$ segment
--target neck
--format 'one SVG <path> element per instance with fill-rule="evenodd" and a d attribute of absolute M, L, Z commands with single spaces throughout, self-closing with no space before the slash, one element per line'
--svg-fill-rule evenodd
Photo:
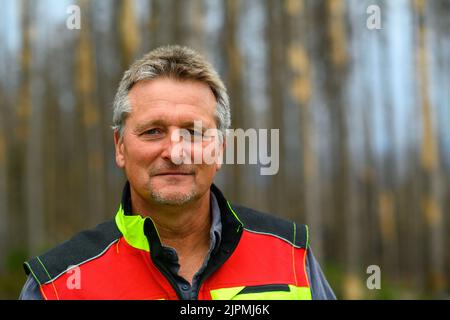
<path fill-rule="evenodd" d="M 186 250 L 203 250 L 209 246 L 209 235 L 211 223 L 210 200 L 210 192 L 209 190 L 200 198 L 190 203 L 179 206 L 167 205 L 163 205 L 156 203 L 150 203 L 144 199 L 140 198 L 131 187 L 131 199 L 133 212 L 137 212 L 143 216 L 149 216 L 152 220 L 157 228 L 160 239 L 163 245 L 172 247 L 180 253 Z"/>

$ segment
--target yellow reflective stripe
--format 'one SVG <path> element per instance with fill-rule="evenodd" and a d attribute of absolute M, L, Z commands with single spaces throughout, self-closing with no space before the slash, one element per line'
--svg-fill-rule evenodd
<path fill-rule="evenodd" d="M 233 214 L 240 224 L 240 226 L 239 225 L 237 231 L 239 231 L 239 228 L 242 227 L 244 227 L 244 225 L 242 221 L 240 220 L 238 216 L 235 212 L 231 206 L 231 205 L 227 200 L 227 204 L 229 208 Z"/>
<path fill-rule="evenodd" d="M 309 287 L 298 287 L 293 285 L 289 285 L 290 291 L 270 291 L 264 292 L 252 293 L 238 294 L 245 288 L 244 286 L 211 290 L 210 294 L 213 300 L 312 300 L 311 292 Z"/>
<path fill-rule="evenodd" d="M 246 287 L 242 286 L 241 286 L 239 287 L 225 288 L 213 290 L 210 291 L 211 296 L 213 300 L 230 300 L 234 297 L 241 291 Z"/>
<path fill-rule="evenodd" d="M 133 215 L 125 215 L 124 211 L 121 205 L 115 217 L 115 219 L 117 226 L 127 242 L 129 244 L 133 247 L 139 249 L 149 252 L 149 246 L 148 241 L 144 233 L 144 226 L 145 218 L 137 214 Z"/>
<path fill-rule="evenodd" d="M 294 300 L 312 300 L 312 298 L 311 291 L 309 287 L 299 287 L 291 285 L 289 285 L 290 289 L 290 290 L 294 295 L 298 297 L 298 298 Z"/>

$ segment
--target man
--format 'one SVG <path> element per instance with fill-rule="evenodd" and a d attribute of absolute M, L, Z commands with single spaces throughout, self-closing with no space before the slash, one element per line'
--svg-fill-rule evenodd
<path fill-rule="evenodd" d="M 124 170 L 128 180 L 123 191 L 122 200 L 114 220 L 101 224 L 92 230 L 81 232 L 68 241 L 24 264 L 28 278 L 21 295 L 21 299 L 293 299 L 336 299 L 309 247 L 307 227 L 247 208 L 230 204 L 213 182 L 216 173 L 221 167 L 220 159 L 225 145 L 223 134 L 230 125 L 230 106 L 225 87 L 214 69 L 198 54 L 190 49 L 177 46 L 167 46 L 154 50 L 133 64 L 121 80 L 114 104 L 114 137 L 117 165 Z"/>

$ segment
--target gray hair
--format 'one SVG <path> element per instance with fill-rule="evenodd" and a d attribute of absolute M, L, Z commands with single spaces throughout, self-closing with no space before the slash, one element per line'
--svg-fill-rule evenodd
<path fill-rule="evenodd" d="M 216 99 L 217 103 L 215 114 L 218 128 L 224 135 L 231 124 L 231 119 L 229 99 L 225 86 L 217 73 L 210 63 L 207 62 L 205 58 L 190 48 L 173 45 L 161 47 L 155 49 L 145 55 L 140 59 L 134 62 L 131 66 L 124 74 L 119 85 L 113 104 L 113 124 L 112 129 L 118 130 L 121 138 L 123 137 L 124 126 L 126 119 L 132 110 L 128 97 L 128 94 L 134 84 L 140 81 L 154 79 L 158 77 L 167 77 L 182 80 L 191 80 L 203 82 L 210 87 Z"/>

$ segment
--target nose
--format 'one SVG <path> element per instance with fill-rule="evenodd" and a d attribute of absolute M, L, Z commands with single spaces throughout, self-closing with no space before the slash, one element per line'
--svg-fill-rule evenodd
<path fill-rule="evenodd" d="M 174 128 L 169 130 L 169 134 L 164 140 L 164 144 L 162 148 L 161 157 L 165 160 L 172 162 L 174 164 L 179 165 L 183 164 L 185 157 L 185 152 L 183 146 L 183 140 L 180 134 L 179 129 Z"/>

